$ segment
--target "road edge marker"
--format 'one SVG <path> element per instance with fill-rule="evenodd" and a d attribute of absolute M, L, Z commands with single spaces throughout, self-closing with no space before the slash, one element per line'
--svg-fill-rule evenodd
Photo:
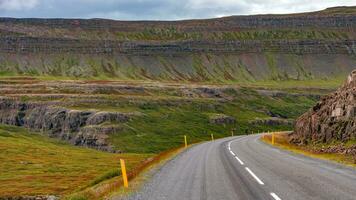
<path fill-rule="evenodd" d="M 187 136 L 185 134 L 184 137 L 185 148 L 187 148 Z"/>
<path fill-rule="evenodd" d="M 125 189 L 126 188 L 128 188 L 128 182 L 126 170 L 125 161 L 122 159 L 120 159 L 120 163 L 122 174 L 123 181 Z"/>

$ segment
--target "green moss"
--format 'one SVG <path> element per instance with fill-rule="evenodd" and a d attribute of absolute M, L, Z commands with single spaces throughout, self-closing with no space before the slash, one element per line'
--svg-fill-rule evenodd
<path fill-rule="evenodd" d="M 11 71 L 0 71 L 0 76 L 16 76 L 17 74 L 15 72 Z"/>

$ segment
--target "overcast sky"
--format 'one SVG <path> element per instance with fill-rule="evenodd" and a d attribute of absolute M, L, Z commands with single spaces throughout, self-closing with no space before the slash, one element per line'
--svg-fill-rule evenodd
<path fill-rule="evenodd" d="M 272 13 L 288 13 L 312 11 L 324 9 L 328 7 L 339 6 L 349 6 L 356 5 L 356 0 L 0 0 L 0 17 L 28 17 L 51 18 L 106 18 L 124 20 L 171 20 L 195 18 L 208 18 L 232 15 L 261 14 Z"/>

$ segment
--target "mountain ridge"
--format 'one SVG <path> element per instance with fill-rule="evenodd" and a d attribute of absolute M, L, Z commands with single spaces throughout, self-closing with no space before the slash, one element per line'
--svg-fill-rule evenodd
<path fill-rule="evenodd" d="M 200 20 L 166 21 L 124 21 L 93 19 L 28 19 L 0 18 L 0 74 L 10 75 L 63 76 L 86 78 L 100 77 L 104 78 L 142 80 L 192 81 L 199 82 L 236 82 L 268 80 L 280 80 L 333 79 L 344 76 L 350 72 L 356 64 L 356 7 L 339 7 L 316 12 L 286 15 L 269 15 L 237 16 Z"/>

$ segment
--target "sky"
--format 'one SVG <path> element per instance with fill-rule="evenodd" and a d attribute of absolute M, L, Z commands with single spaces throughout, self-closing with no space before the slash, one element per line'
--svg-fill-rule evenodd
<path fill-rule="evenodd" d="M 41 18 L 104 18 L 122 20 L 172 20 L 206 18 L 210 18 L 234 15 L 261 14 L 279 14 L 301 12 L 314 11 L 336 6 L 356 6 L 356 0 L 0 0 L 0 17 Z"/>

